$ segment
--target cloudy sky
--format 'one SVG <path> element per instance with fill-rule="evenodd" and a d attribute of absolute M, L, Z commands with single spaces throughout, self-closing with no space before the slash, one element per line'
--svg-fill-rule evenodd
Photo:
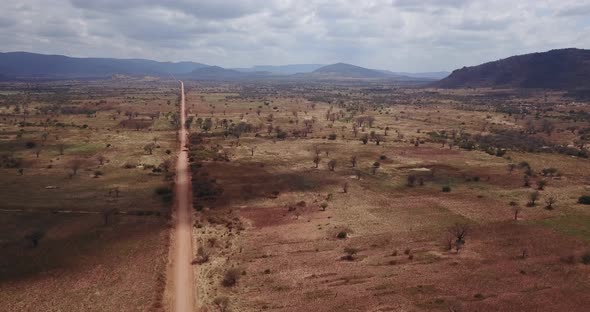
<path fill-rule="evenodd" d="M 0 51 L 24 51 L 75 56 L 89 56 L 151 59 L 176 61 L 187 60 L 229 67 L 244 67 L 261 64 L 322 63 L 347 62 L 363 66 L 401 71 L 427 71 L 450 70 L 512 55 L 567 47 L 590 48 L 590 0 L 310 0 L 15 0 L 1 0 L 0 5 Z"/>

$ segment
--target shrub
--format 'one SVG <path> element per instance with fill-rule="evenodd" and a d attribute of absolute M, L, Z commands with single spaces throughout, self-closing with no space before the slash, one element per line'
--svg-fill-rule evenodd
<path fill-rule="evenodd" d="M 416 178 L 417 177 L 413 175 L 409 175 L 407 178 L 407 183 L 405 184 L 409 187 L 413 187 L 415 184 Z"/>
<path fill-rule="evenodd" d="M 163 195 L 170 194 L 172 193 L 172 189 L 168 186 L 160 186 L 155 189 L 155 193 L 158 195 Z"/>
<path fill-rule="evenodd" d="M 451 187 L 449 186 L 443 186 L 442 188 L 442 192 L 451 192 Z"/>
<path fill-rule="evenodd" d="M 581 262 L 586 265 L 590 265 L 590 251 L 588 251 L 584 253 L 581 257 Z"/>
<path fill-rule="evenodd" d="M 123 166 L 123 168 L 127 169 L 131 169 L 136 167 L 136 165 L 131 163 L 125 163 Z"/>
<path fill-rule="evenodd" d="M 167 186 L 160 186 L 155 189 L 155 193 L 160 196 L 163 203 L 168 203 L 172 202 L 173 198 L 173 191 L 171 187 Z"/>
<path fill-rule="evenodd" d="M 336 134 L 332 134 L 328 135 L 328 140 L 336 140 L 337 136 Z"/>
<path fill-rule="evenodd" d="M 583 195 L 578 198 L 578 202 L 579 204 L 590 205 L 590 195 Z"/>
<path fill-rule="evenodd" d="M 337 238 L 339 239 L 343 239 L 347 238 L 347 232 L 345 231 L 341 231 L 337 234 Z"/>
<path fill-rule="evenodd" d="M 350 261 L 354 261 L 354 255 L 358 253 L 358 249 L 350 247 L 346 247 L 343 251 L 347 254 L 344 256 L 340 258 L 343 260 Z"/>
<path fill-rule="evenodd" d="M 222 282 L 223 287 L 231 287 L 235 286 L 238 282 L 240 277 L 240 273 L 239 270 L 234 268 L 235 269 L 230 269 L 225 272 Z"/>
<path fill-rule="evenodd" d="M 192 261 L 192 264 L 201 264 L 205 263 L 209 261 L 209 255 L 202 246 L 199 246 L 197 253 L 197 257 Z"/>

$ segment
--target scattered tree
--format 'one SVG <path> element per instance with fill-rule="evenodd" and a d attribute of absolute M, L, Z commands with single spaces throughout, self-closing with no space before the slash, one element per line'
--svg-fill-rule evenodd
<path fill-rule="evenodd" d="M 334 171 L 337 163 L 336 160 L 333 159 L 331 160 L 327 163 L 328 168 L 330 171 Z"/>
<path fill-rule="evenodd" d="M 373 175 L 375 175 L 377 170 L 380 166 L 381 164 L 377 161 L 373 163 L 372 167 L 372 171 Z"/>
<path fill-rule="evenodd" d="M 320 156 L 316 155 L 313 160 L 314 164 L 315 164 L 315 168 L 318 168 L 319 166 L 319 164 L 321 160 Z"/>
<path fill-rule="evenodd" d="M 154 143 L 150 143 L 146 145 L 145 145 L 143 149 L 144 149 L 144 151 L 150 155 L 152 155 L 155 148 L 156 147 Z"/>
<path fill-rule="evenodd" d="M 355 155 L 351 156 L 350 161 L 353 168 L 355 168 L 357 163 L 357 157 L 358 156 Z"/>
<path fill-rule="evenodd" d="M 238 269 L 233 268 L 226 271 L 222 280 L 222 285 L 225 287 L 231 287 L 235 286 L 238 282 L 240 277 L 240 273 Z"/>
<path fill-rule="evenodd" d="M 103 208 L 100 213 L 103 220 L 104 225 L 107 226 L 109 222 L 110 217 L 117 212 L 117 210 L 113 208 Z"/>
<path fill-rule="evenodd" d="M 546 206 L 545 208 L 549 210 L 551 210 L 555 207 L 552 206 L 556 203 L 556 198 L 554 196 L 550 196 L 545 200 Z"/>
<path fill-rule="evenodd" d="M 33 248 L 36 248 L 38 245 L 40 240 L 44 237 L 45 233 L 44 232 L 40 230 L 37 230 L 25 235 L 25 239 L 29 240 L 30 241 Z"/>
<path fill-rule="evenodd" d="M 103 165 L 106 160 L 106 157 L 103 155 L 98 155 L 97 158 L 98 163 L 99 161 L 99 165 Z"/>
<path fill-rule="evenodd" d="M 455 239 L 455 247 L 457 252 L 459 252 L 462 247 L 464 246 L 465 242 L 465 238 L 469 232 L 470 230 L 468 224 L 460 223 L 456 223 L 453 227 L 449 228 L 449 232 L 452 234 Z"/>
<path fill-rule="evenodd" d="M 415 184 L 416 180 L 416 176 L 412 175 L 409 175 L 407 178 L 407 184 L 405 184 L 409 187 L 413 187 Z"/>
<path fill-rule="evenodd" d="M 513 201 L 514 205 L 512 205 L 512 209 L 514 216 L 514 220 L 518 220 L 518 216 L 521 211 L 521 207 L 519 206 L 514 202 Z"/>
<path fill-rule="evenodd" d="M 229 298 L 227 297 L 216 297 L 213 301 L 213 303 L 217 308 L 219 312 L 229 312 L 230 303 L 229 302 Z"/>
<path fill-rule="evenodd" d="M 536 201 L 538 200 L 540 195 L 538 191 L 535 191 L 529 194 L 529 202 L 526 204 L 530 207 L 532 207 L 536 205 Z"/>
<path fill-rule="evenodd" d="M 80 159 L 74 159 L 69 162 L 68 166 L 72 171 L 72 175 L 77 175 L 78 170 L 81 168 L 83 161 Z"/>

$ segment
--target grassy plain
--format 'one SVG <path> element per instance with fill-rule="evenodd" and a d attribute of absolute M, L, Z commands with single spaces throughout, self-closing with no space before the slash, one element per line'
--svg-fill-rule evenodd
<path fill-rule="evenodd" d="M 135 80 L 104 80 L 100 81 L 70 81 L 2 84 L 0 119 L 0 141 L 2 160 L 0 171 L 0 311 L 141 311 L 161 309 L 168 253 L 170 202 L 154 192 L 157 187 L 169 188 L 175 166 L 162 171 L 161 163 L 174 162 L 176 147 L 176 127 L 171 116 L 177 112 L 178 88 L 176 83 L 150 82 Z M 150 143 L 154 144 L 152 154 L 143 148 Z M 36 248 L 32 239 L 35 234 L 40 237 Z"/>
<path fill-rule="evenodd" d="M 486 150 L 479 136 L 500 137 L 505 129 L 512 140 L 528 142 L 536 138 L 549 143 L 573 146 L 582 130 L 568 131 L 566 127 L 589 128 L 589 119 L 570 117 L 588 113 L 588 107 L 551 92 L 546 103 L 543 91 L 523 92 L 512 90 L 427 90 L 377 86 L 335 85 L 228 85 L 223 88 L 193 84 L 186 100 L 194 119 L 191 128 L 195 138 L 192 147 L 195 189 L 217 189 L 215 196 L 195 196 L 195 242 L 203 249 L 196 259 L 208 258 L 194 266 L 201 304 L 216 312 L 218 304 L 228 302 L 232 311 L 555 311 L 562 310 L 583 311 L 590 303 L 588 296 L 590 267 L 581 263 L 581 256 L 590 249 L 590 235 L 587 224 L 590 208 L 577 203 L 579 196 L 590 193 L 590 164 L 588 159 L 550 151 L 492 146 Z M 469 227 L 463 248 L 448 250 L 450 230 L 457 224 Z M 526 205 L 541 179 L 547 183 L 533 208 Z M 352 127 L 362 116 L 373 116 L 373 124 L 360 126 L 356 137 Z M 549 136 L 540 129 L 545 118 L 556 127 Z M 558 168 L 559 176 L 543 176 L 542 169 Z M 530 119 L 537 130 L 522 135 Z M 363 145 L 360 138 L 380 136 L 379 146 L 373 138 Z M 549 197 L 556 199 L 552 210 L 544 208 Z M 239 123 L 252 125 L 251 130 L 238 131 Z M 522 184 L 528 166 L 530 187 Z M 308 122 L 311 126 L 307 135 L 300 134 Z M 211 130 L 201 127 L 211 117 Z M 408 176 L 415 176 L 414 186 L 408 186 Z M 333 171 L 328 166 L 330 160 L 337 162 Z M 233 276 L 234 286 L 224 281 Z M 313 162 L 318 150 L 318 168 Z M 349 160 L 357 156 L 355 168 Z M 346 238 L 337 238 L 342 231 Z"/>

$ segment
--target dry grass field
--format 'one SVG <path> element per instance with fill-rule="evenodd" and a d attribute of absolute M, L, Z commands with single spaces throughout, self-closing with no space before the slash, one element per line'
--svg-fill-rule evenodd
<path fill-rule="evenodd" d="M 176 146 L 176 126 L 173 115 L 177 114 L 178 84 L 135 80 L 106 80 L 102 81 L 85 81 L 1 84 L 0 136 L 0 311 L 141 311 L 161 309 L 168 254 L 170 201 L 168 192 L 173 176 Z M 161 195 L 154 193 L 159 187 Z"/>
<path fill-rule="evenodd" d="M 481 89 L 455 90 L 422 89 L 369 82 L 290 83 L 284 82 L 185 82 L 193 199 L 194 280 L 200 311 L 585 311 L 590 301 L 590 206 L 579 203 L 581 196 L 590 195 L 590 165 L 586 146 L 590 135 L 590 106 L 559 92 Z M 167 270 L 170 220 L 178 123 L 178 82 L 115 78 L 111 80 L 10 83 L 0 84 L 0 311 L 148 311 L 169 310 L 170 293 L 164 294 Z"/>
<path fill-rule="evenodd" d="M 230 85 L 192 84 L 186 100 L 193 118 L 191 144 L 195 217 L 195 273 L 201 305 L 208 311 L 585 311 L 589 304 L 590 279 L 590 206 L 577 203 L 580 196 L 590 194 L 590 164 L 583 152 L 584 131 L 589 128 L 588 107 L 558 93 L 505 90 L 430 90 L 348 85 Z M 456 230 L 466 230 L 465 236 L 458 239 Z M 534 204 L 529 204 L 532 193 L 538 194 Z"/>

